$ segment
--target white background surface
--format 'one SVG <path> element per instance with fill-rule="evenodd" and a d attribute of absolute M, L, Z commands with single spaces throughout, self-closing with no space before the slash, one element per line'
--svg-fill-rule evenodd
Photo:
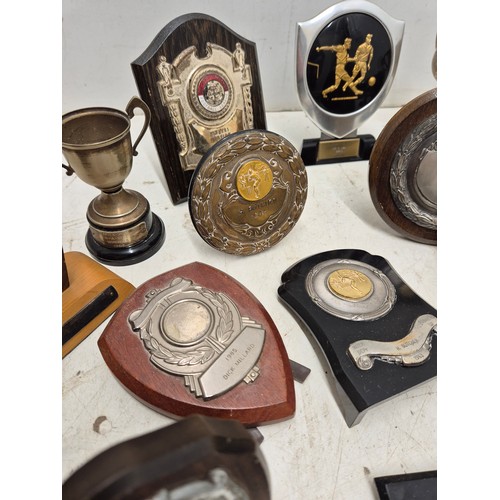
<path fill-rule="evenodd" d="M 136 286 L 161 273 L 194 261 L 200 261 L 219 269 L 236 279 L 254 294 L 269 312 L 282 336 L 289 357 L 313 370 L 303 385 L 295 383 L 297 406 L 295 417 L 283 422 L 259 427 L 264 439 L 262 450 L 269 468 L 273 499 L 376 500 L 377 496 L 373 479 L 378 476 L 436 469 L 436 380 L 431 381 L 369 411 L 358 426 L 348 428 L 335 401 L 324 372 L 309 339 L 287 309 L 278 301 L 277 292 L 282 273 L 297 261 L 317 253 L 334 249 L 357 248 L 385 257 L 412 289 L 432 306 L 436 307 L 436 247 L 406 240 L 388 227 L 377 214 L 371 200 L 368 185 L 368 161 L 307 167 L 309 190 L 304 211 L 296 226 L 280 243 L 260 254 L 244 257 L 229 255 L 213 249 L 200 238 L 191 222 L 187 203 L 172 206 L 149 131 L 138 148 L 139 153 L 125 186 L 139 191 L 150 201 L 153 210 L 165 223 L 166 241 L 162 249 L 148 260 L 132 266 L 109 268 Z M 92 457 L 117 443 L 174 422 L 148 408 L 133 398 L 115 379 L 105 364 L 96 345 L 102 326 L 63 360 L 63 419 L 62 426 L 63 474 L 64 478 Z M 61 171 L 63 187 L 63 242 L 65 251 L 77 250 L 87 254 L 83 238 L 88 227 L 85 215 L 87 205 L 98 192 L 74 176 L 68 177 Z M 317 136 L 318 132 L 302 112 L 268 113 L 268 129 L 285 136 L 300 151 L 302 139 Z M 378 111 L 359 131 L 377 136 L 396 109 L 386 108 Z M 97 433 L 93 428 L 96 418 L 107 417 Z M 135 129 L 142 125 L 141 116 L 133 119 Z"/>
<path fill-rule="evenodd" d="M 343 248 L 359 248 L 386 258 L 415 292 L 436 308 L 436 248 L 405 240 L 384 224 L 373 207 L 368 190 L 368 161 L 308 168 L 309 192 L 306 207 L 296 227 L 281 243 L 261 254 L 248 257 L 229 256 L 209 247 L 197 234 L 191 222 L 186 204 L 172 206 L 150 133 L 146 134 L 125 185 L 144 194 L 166 225 L 166 242 L 158 254 L 134 267 L 110 268 L 136 286 L 156 275 L 196 260 L 223 270 L 248 288 L 268 310 L 282 335 L 290 358 L 313 369 L 303 386 L 296 383 L 297 410 L 293 420 L 259 427 L 265 439 L 261 449 L 269 466 L 273 499 L 377 499 L 373 478 L 377 476 L 434 469 L 437 465 L 436 448 L 436 381 L 432 381 L 369 412 L 357 427 L 347 428 L 308 338 L 276 296 L 282 272 L 300 259 L 319 252 Z M 148 1 L 62 1 L 62 112 L 98 104 L 122 109 L 137 92 L 130 65 L 169 21 L 184 13 L 201 12 L 217 18 L 233 30 L 256 43 L 269 130 L 282 134 L 299 149 L 304 138 L 318 137 L 319 132 L 301 111 L 283 114 L 272 111 L 299 110 L 294 71 L 296 22 L 309 19 L 333 4 L 327 1 L 302 2 L 298 1 L 248 2 L 223 0 L 207 2 L 188 0 L 182 2 Z M 62 468 L 63 478 L 98 453 L 119 442 L 174 422 L 139 403 L 115 381 L 95 346 L 104 324 L 63 361 L 62 428 Z M 400 64 L 385 106 L 358 131 L 377 135 L 398 106 L 436 85 L 430 68 L 436 41 L 435 1 L 374 1 L 392 16 L 406 21 Z M 83 242 L 87 226 L 85 210 L 97 191 L 74 177 L 62 175 L 63 246 L 65 250 L 87 251 Z M 98 434 L 92 429 L 96 418 L 106 416 Z"/>
<path fill-rule="evenodd" d="M 329 0 L 213 0 L 209 1 L 191 0 L 176 1 L 166 0 L 62 0 L 62 101 L 64 113 L 81 107 L 96 106 L 124 107 L 131 95 L 137 92 L 130 65 L 147 47 L 161 29 L 179 15 L 190 13 L 204 13 L 216 18 L 241 36 L 256 43 L 266 111 L 300 110 L 295 81 L 295 42 L 297 22 L 309 20 L 336 2 Z M 435 85 L 431 69 L 431 61 L 435 50 L 437 31 L 436 0 L 374 0 L 374 4 L 385 10 L 387 14 L 406 23 L 399 65 L 391 90 L 385 101 L 385 106 L 400 106 Z"/>
<path fill-rule="evenodd" d="M 64 98 L 61 25 L 64 4 L 29 1 L 11 4 L 1 32 L 4 76 L 1 81 L 5 122 L 2 173 L 4 206 L 9 209 L 3 220 L 2 275 L 5 293 L 3 343 L 5 354 L 0 365 L 3 410 L 0 417 L 4 455 L 2 492 L 12 498 L 45 495 L 57 498 L 60 493 L 62 454 L 62 376 L 60 354 L 60 267 L 62 204 L 60 122 L 62 112 L 77 106 L 99 104 L 124 106 L 135 87 L 124 65 L 121 76 L 105 86 L 117 93 L 112 102 L 104 101 L 99 90 L 87 85 L 89 97 Z M 496 86 L 491 79 L 486 87 L 472 86 L 476 79 L 463 77 L 470 67 L 491 71 L 491 51 L 484 49 L 497 43 L 498 6 L 484 2 L 456 6 L 442 0 L 438 5 L 439 49 L 439 205 L 440 223 L 438 248 L 439 272 L 438 304 L 440 329 L 439 391 L 439 491 L 445 499 L 491 498 L 497 490 L 499 435 L 494 404 L 498 381 L 498 367 L 495 354 L 500 348 L 497 321 L 499 269 L 494 264 L 498 247 L 498 157 L 496 150 L 498 105 Z M 423 2 L 393 1 L 394 8 L 413 8 Z M 81 37 L 82 53 L 91 41 Z M 125 33 L 124 40 L 134 40 L 136 35 Z M 210 10 L 219 3 L 211 0 Z M 119 23 L 121 9 L 116 9 Z"/>

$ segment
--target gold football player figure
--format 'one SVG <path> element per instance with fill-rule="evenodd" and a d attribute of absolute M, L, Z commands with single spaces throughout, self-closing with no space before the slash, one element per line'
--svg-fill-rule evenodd
<path fill-rule="evenodd" d="M 352 80 L 351 76 L 346 72 L 345 65 L 349 62 L 354 62 L 355 58 L 350 57 L 348 51 L 350 49 L 352 40 L 351 38 L 346 38 L 343 44 L 339 45 L 326 46 L 316 47 L 316 51 L 329 51 L 336 52 L 335 82 L 333 85 L 322 91 L 323 98 L 326 98 L 328 94 L 335 91 L 343 80 L 348 85 Z M 352 90 L 356 95 L 362 93 L 354 87 Z"/>
<path fill-rule="evenodd" d="M 367 34 L 364 43 L 360 44 L 356 51 L 355 58 L 354 56 L 355 64 L 352 76 L 350 80 L 343 85 L 343 92 L 348 87 L 356 93 L 356 95 L 364 93 L 355 87 L 364 80 L 367 72 L 370 68 L 371 62 L 373 58 L 374 50 L 371 42 L 373 35 L 371 34 Z M 360 74 L 359 78 L 356 81 L 357 74 Z"/>

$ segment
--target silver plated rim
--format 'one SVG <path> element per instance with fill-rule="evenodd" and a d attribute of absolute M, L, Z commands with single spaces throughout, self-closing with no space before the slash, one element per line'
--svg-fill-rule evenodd
<path fill-rule="evenodd" d="M 306 278 L 306 291 L 316 305 L 328 313 L 339 318 L 355 321 L 370 321 L 378 319 L 386 315 L 393 307 L 397 299 L 395 287 L 386 275 L 378 269 L 363 262 L 350 259 L 331 259 L 315 266 L 308 274 Z M 373 290 L 365 300 L 354 301 L 343 299 L 332 292 L 329 288 L 327 282 L 328 278 L 333 271 L 348 268 L 361 272 L 372 281 Z"/>
<path fill-rule="evenodd" d="M 391 87 L 397 67 L 402 44 L 405 23 L 390 16 L 378 6 L 363 0 L 350 0 L 341 2 L 327 9 L 312 19 L 297 24 L 296 50 L 296 77 L 299 100 L 304 110 L 311 120 L 323 131 L 339 138 L 344 137 L 354 131 L 376 111 L 387 95 Z M 346 115 L 333 114 L 320 107 L 313 99 L 307 86 L 306 72 L 307 68 L 307 57 L 316 38 L 326 25 L 339 17 L 351 13 L 363 13 L 371 16 L 378 20 L 385 28 L 390 39 L 393 56 L 388 76 L 382 88 L 376 97 L 360 110 Z"/>

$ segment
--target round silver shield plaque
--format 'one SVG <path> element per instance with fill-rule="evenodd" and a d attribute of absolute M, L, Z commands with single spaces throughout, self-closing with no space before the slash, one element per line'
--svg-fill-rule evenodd
<path fill-rule="evenodd" d="M 337 317 L 353 321 L 368 321 L 375 320 L 387 314 L 392 308 L 396 301 L 396 291 L 394 286 L 387 276 L 378 269 L 363 262 L 349 259 L 332 259 L 316 265 L 308 274 L 306 278 L 306 290 L 313 301 L 326 312 Z"/>

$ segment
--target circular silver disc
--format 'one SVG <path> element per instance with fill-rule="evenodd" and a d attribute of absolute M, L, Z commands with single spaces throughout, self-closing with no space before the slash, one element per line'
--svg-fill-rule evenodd
<path fill-rule="evenodd" d="M 368 321 L 375 320 L 387 314 L 392 308 L 396 301 L 396 291 L 394 286 L 387 276 L 378 269 L 363 262 L 347 259 L 331 259 L 315 266 L 308 274 L 306 278 L 306 290 L 313 301 L 325 311 L 334 316 L 353 321 Z"/>

